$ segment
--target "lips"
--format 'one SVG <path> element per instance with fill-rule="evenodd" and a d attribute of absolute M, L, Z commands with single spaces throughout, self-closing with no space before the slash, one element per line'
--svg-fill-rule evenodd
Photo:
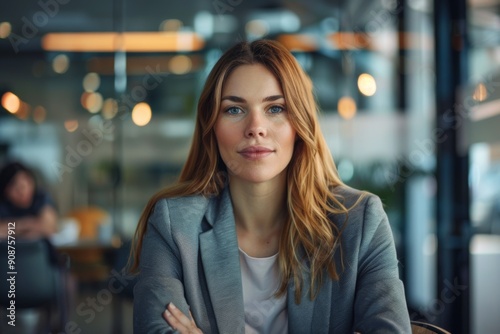
<path fill-rule="evenodd" d="M 237 153 L 241 155 L 245 158 L 251 160 L 256 160 L 264 158 L 268 156 L 274 152 L 274 150 L 265 147 L 259 146 L 249 146 L 251 147 L 247 147 Z"/>

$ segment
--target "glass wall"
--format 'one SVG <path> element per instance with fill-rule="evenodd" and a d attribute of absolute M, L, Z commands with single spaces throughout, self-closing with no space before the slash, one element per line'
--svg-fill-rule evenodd
<path fill-rule="evenodd" d="M 433 1 L 291 1 L 193 0 L 174 2 L 117 0 L 112 2 L 52 0 L 36 2 L 23 0 L 15 3 L 1 2 L 0 10 L 0 162 L 17 159 L 34 168 L 40 185 L 48 189 L 57 205 L 61 231 L 71 223 L 88 225 L 60 240 L 60 247 L 70 248 L 80 244 L 108 246 L 115 250 L 132 237 L 140 215 L 149 198 L 157 191 L 175 181 L 185 161 L 190 146 L 198 97 L 207 74 L 224 50 L 236 42 L 245 39 L 269 38 L 278 40 L 291 50 L 312 79 L 321 112 L 321 125 L 342 179 L 350 186 L 370 191 L 381 197 L 392 227 L 412 318 L 435 322 L 439 317 L 440 298 L 437 290 L 436 145 L 440 135 L 436 121 L 434 24 Z M 482 237 L 473 240 L 471 248 L 475 276 L 484 262 L 475 260 L 489 244 L 498 245 L 500 195 L 498 191 L 500 153 L 498 104 L 500 51 L 499 47 L 499 5 L 497 1 L 471 0 L 468 9 L 470 85 L 461 94 L 473 102 L 463 128 L 466 133 L 465 149 L 470 151 L 470 168 L 471 208 L 473 230 Z M 130 326 L 130 316 L 121 322 L 112 321 L 113 306 L 106 307 L 98 321 L 86 322 L 74 306 L 71 316 L 81 328 Z M 494 311 L 495 300 L 478 287 L 484 282 L 473 276 L 474 292 L 474 326 L 484 323 L 482 307 Z M 102 277 L 92 281 L 78 278 L 76 303 L 96 294 L 91 286 Z M 89 260 L 77 258 L 76 265 L 84 266 L 101 261 L 111 271 L 115 258 L 98 257 Z M 104 213 L 96 223 L 82 222 L 77 219 L 82 211 Z M 81 229 L 92 229 L 83 237 Z"/>
<path fill-rule="evenodd" d="M 155 191 L 175 180 L 188 152 L 198 96 L 204 79 L 221 52 L 240 39 L 275 38 L 292 50 L 315 84 L 315 92 L 322 111 L 322 126 L 345 183 L 378 193 L 387 204 L 398 242 L 402 240 L 404 178 L 399 169 L 406 164 L 413 164 L 405 153 L 412 138 L 406 135 L 425 131 L 433 114 L 425 103 L 432 103 L 431 86 L 415 95 L 403 91 L 407 85 L 422 85 L 426 73 L 419 70 L 427 65 L 431 44 L 423 23 L 416 22 L 417 27 L 407 34 L 398 33 L 404 10 L 403 4 L 385 1 L 367 6 L 366 15 L 358 16 L 358 10 L 367 4 L 284 3 L 272 5 L 261 3 L 194 2 L 189 5 L 158 11 L 159 4 L 117 3 L 105 7 L 62 2 L 49 9 L 39 5 L 27 6 L 17 12 L 7 9 L 3 23 L 9 33 L 2 41 L 2 93 L 14 93 L 26 108 L 14 113 L 3 108 L 1 122 L 4 147 L 3 159 L 17 157 L 39 168 L 44 180 L 53 192 L 62 215 L 78 207 L 97 206 L 113 214 L 115 234 L 128 239 L 133 232 L 139 215 L 147 200 Z M 425 116 L 410 118 L 409 105 Z M 419 9 L 407 8 L 408 12 L 417 12 L 419 16 L 429 16 Z"/>
<path fill-rule="evenodd" d="M 471 1 L 469 6 L 470 12 L 468 20 L 471 46 L 469 63 L 470 71 L 470 81 L 465 102 L 469 105 L 468 115 L 470 119 L 469 139 L 470 149 L 470 173 L 469 182 L 471 189 L 471 200 L 470 207 L 473 236 L 470 243 L 471 259 L 471 333 L 482 333 L 499 331 L 500 323 L 497 314 L 493 311 L 499 307 L 500 296 L 494 286 L 500 277 L 496 264 L 500 259 L 500 210 L 500 194 L 499 190 L 500 180 L 500 94 L 499 90 L 500 86 L 500 8 L 498 2 Z"/>

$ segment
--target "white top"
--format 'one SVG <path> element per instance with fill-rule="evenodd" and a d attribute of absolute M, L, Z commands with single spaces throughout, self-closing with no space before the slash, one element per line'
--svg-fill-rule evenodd
<path fill-rule="evenodd" d="M 279 254 L 264 258 L 256 258 L 248 255 L 240 249 L 240 262 L 242 277 L 243 294 L 245 315 L 245 334 L 277 334 L 288 333 L 288 317 L 286 305 L 287 294 L 277 299 L 274 295 L 279 286 L 279 271 L 277 259 Z"/>

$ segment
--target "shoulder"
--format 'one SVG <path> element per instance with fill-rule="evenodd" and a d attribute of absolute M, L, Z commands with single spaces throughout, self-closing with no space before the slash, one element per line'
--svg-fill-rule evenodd
<path fill-rule="evenodd" d="M 364 191 L 362 191 L 345 186 L 338 186 L 332 190 L 333 194 L 345 207 L 348 210 L 347 215 L 336 216 L 337 224 L 344 224 L 343 233 L 345 237 L 366 237 L 374 234 L 383 225 L 383 230 L 388 231 L 388 223 L 387 216 L 384 210 L 382 202 L 377 195 Z"/>
<path fill-rule="evenodd" d="M 210 196 L 198 195 L 192 195 L 176 197 L 162 198 L 156 201 L 151 212 L 150 217 L 159 215 L 168 216 L 169 218 L 179 220 L 199 220 L 205 216 L 209 224 L 213 225 L 217 220 L 224 219 L 227 214 L 233 210 L 228 187 L 225 187 L 219 194 Z"/>
<path fill-rule="evenodd" d="M 163 198 L 157 201 L 154 205 L 150 217 L 152 219 L 162 217 L 169 221 L 182 220 L 195 218 L 198 216 L 202 217 L 207 209 L 210 199 L 201 195 L 193 195 L 191 196 L 169 198 Z"/>
<path fill-rule="evenodd" d="M 367 213 L 382 213 L 384 212 L 382 203 L 380 199 L 377 195 L 364 191 L 356 189 L 344 185 L 342 186 L 338 186 L 332 189 L 332 193 L 345 207 L 349 212 L 349 216 L 356 215 L 363 215 Z"/>
<path fill-rule="evenodd" d="M 184 196 L 186 197 L 164 198 L 158 199 L 153 205 L 147 221 L 146 234 L 146 240 L 149 236 L 158 234 L 167 241 L 171 245 L 173 241 L 178 235 L 183 239 L 189 236 L 194 236 L 199 229 L 193 226 L 193 222 L 202 220 L 204 210 L 203 209 L 205 200 L 200 196 Z"/>

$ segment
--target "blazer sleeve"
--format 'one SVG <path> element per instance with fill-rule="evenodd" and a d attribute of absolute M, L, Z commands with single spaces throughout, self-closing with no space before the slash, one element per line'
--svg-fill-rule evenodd
<path fill-rule="evenodd" d="M 164 319 L 162 315 L 169 303 L 172 302 L 187 315 L 189 308 L 184 296 L 184 288 L 182 282 L 182 270 L 179 253 L 171 233 L 171 224 L 168 205 L 168 200 L 161 200 L 156 204 L 148 221 L 146 232 L 143 239 L 139 270 L 140 268 L 139 278 L 134 289 L 134 309 L 133 313 L 134 333 L 171 333 L 175 332 Z"/>
<path fill-rule="evenodd" d="M 366 201 L 363 218 L 359 253 L 358 272 L 354 310 L 354 330 L 361 333 L 411 333 L 409 315 L 406 303 L 403 284 L 399 277 L 398 262 L 393 237 L 389 223 L 379 198 L 371 194 Z"/>

